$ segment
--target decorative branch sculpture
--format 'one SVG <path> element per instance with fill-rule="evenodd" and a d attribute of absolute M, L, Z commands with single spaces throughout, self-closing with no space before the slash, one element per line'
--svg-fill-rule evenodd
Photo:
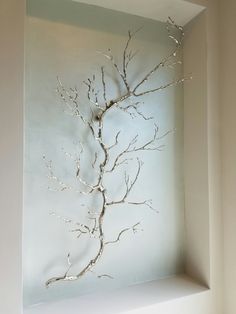
<path fill-rule="evenodd" d="M 105 74 L 104 67 L 100 67 L 100 76 L 99 80 L 95 75 L 83 82 L 87 88 L 87 97 L 89 104 L 90 112 L 87 116 L 81 112 L 80 99 L 79 92 L 77 88 L 66 89 L 58 78 L 58 93 L 70 114 L 77 117 L 81 122 L 90 132 L 93 139 L 98 145 L 100 152 L 95 152 L 91 166 L 97 172 L 96 183 L 89 183 L 83 176 L 81 172 L 82 167 L 81 162 L 81 157 L 84 151 L 83 143 L 80 143 L 81 149 L 78 156 L 74 157 L 67 153 L 65 154 L 72 158 L 76 166 L 76 171 L 75 175 L 82 187 L 82 189 L 75 191 L 89 197 L 94 193 L 100 194 L 101 200 L 101 205 L 99 209 L 94 212 L 88 211 L 90 218 L 94 222 L 92 226 L 67 219 L 57 216 L 66 222 L 75 226 L 71 231 L 77 235 L 77 238 L 87 236 L 98 241 L 99 245 L 97 252 L 77 274 L 73 275 L 69 274 L 72 265 L 69 252 L 67 256 L 68 267 L 63 275 L 51 278 L 46 283 L 46 288 L 55 282 L 64 281 L 72 281 L 77 280 L 89 272 L 93 272 L 108 245 L 115 244 L 119 242 L 126 232 L 132 231 L 134 234 L 140 229 L 140 222 L 137 222 L 132 226 L 122 229 L 114 240 L 107 241 L 105 238 L 103 224 L 107 208 L 122 203 L 145 206 L 156 213 L 158 212 L 152 205 L 152 199 L 144 200 L 140 202 L 130 199 L 130 193 L 133 189 L 139 177 L 143 163 L 138 157 L 136 158 L 137 166 L 136 172 L 133 179 L 125 172 L 124 178 L 125 188 L 123 196 L 117 200 L 110 199 L 104 184 L 104 175 L 111 174 L 122 164 L 126 164 L 131 160 L 128 156 L 141 151 L 154 151 L 161 150 L 164 146 L 159 144 L 159 140 L 164 138 L 169 132 L 159 135 L 159 127 L 154 123 L 153 137 L 144 144 L 138 145 L 139 137 L 137 134 L 122 151 L 110 162 L 112 149 L 119 144 L 120 131 L 114 135 L 113 145 L 107 146 L 104 140 L 104 124 L 107 113 L 112 110 L 116 109 L 121 110 L 126 113 L 132 118 L 139 116 L 145 120 L 152 120 L 154 117 L 146 117 L 139 109 L 141 103 L 135 100 L 139 97 L 165 89 L 183 82 L 190 78 L 181 78 L 156 87 L 152 89 L 144 90 L 140 90 L 144 83 L 150 80 L 153 74 L 157 72 L 160 68 L 169 67 L 173 67 L 181 61 L 176 61 L 178 51 L 182 44 L 184 33 L 182 27 L 178 26 L 170 17 L 166 24 L 169 38 L 175 42 L 175 48 L 171 53 L 157 64 L 134 86 L 130 83 L 127 75 L 130 63 L 138 53 L 130 50 L 130 44 L 135 33 L 128 32 L 128 39 L 123 51 L 121 68 L 115 61 L 110 48 L 107 53 L 102 53 L 111 63 L 124 86 L 125 92 L 118 97 L 109 100 L 107 90 L 107 81 Z M 56 183 L 59 191 L 69 190 L 73 190 L 73 187 L 67 185 L 54 174 L 51 161 L 47 161 L 45 157 L 44 158 L 49 173 L 48 177 Z M 100 278 L 105 277 L 112 278 L 110 275 L 104 274 L 97 277 Z M 97 90 L 96 86 L 100 80 L 101 90 Z M 179 35 L 178 39 L 172 34 L 177 31 Z M 100 162 L 98 156 L 103 156 Z M 130 101 L 128 106 L 126 100 Z"/>

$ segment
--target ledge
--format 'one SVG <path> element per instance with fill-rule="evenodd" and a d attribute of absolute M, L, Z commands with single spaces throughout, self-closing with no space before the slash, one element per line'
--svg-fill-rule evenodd
<path fill-rule="evenodd" d="M 189 277 L 184 275 L 180 275 L 164 279 L 145 283 L 106 293 L 100 293 L 92 294 L 72 299 L 69 299 L 57 302 L 37 305 L 26 309 L 25 308 L 23 314 L 67 314 L 65 313 L 76 314 L 80 313 L 87 314 L 114 314 L 137 309 L 176 299 L 190 296 L 190 295 L 202 293 L 209 291 L 209 289 L 198 283 Z"/>

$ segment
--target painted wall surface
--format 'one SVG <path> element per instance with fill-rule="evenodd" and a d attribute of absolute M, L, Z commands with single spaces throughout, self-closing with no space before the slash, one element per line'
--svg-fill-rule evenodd
<path fill-rule="evenodd" d="M 236 195 L 235 191 L 236 183 L 236 152 L 235 139 L 236 129 L 235 118 L 236 114 L 235 97 L 235 80 L 236 62 L 235 58 L 236 52 L 235 31 L 236 25 L 236 1 L 225 0 L 227 1 L 220 1 L 221 21 L 220 20 L 221 31 L 220 35 L 221 41 L 221 64 L 220 68 L 221 89 L 221 112 L 222 120 L 221 124 L 222 132 L 222 145 L 221 149 L 222 165 L 222 191 L 223 195 L 222 208 L 224 227 L 224 249 L 223 253 L 224 259 L 224 294 L 225 314 L 234 314 L 236 311 L 236 289 L 235 285 L 236 275 L 236 247 L 235 243 L 236 239 Z"/>
<path fill-rule="evenodd" d="M 95 174 L 90 164 L 94 157 L 94 146 L 92 140 L 79 124 L 79 120 L 63 112 L 69 110 L 64 107 L 55 91 L 57 74 L 65 85 L 74 87 L 75 83 L 81 92 L 81 106 L 88 103 L 86 96 L 87 91 L 83 81 L 94 73 L 99 77 L 98 66 L 105 65 L 108 98 L 119 96 L 126 89 L 118 81 L 118 77 L 107 61 L 96 51 L 105 51 L 110 47 L 118 60 L 120 60 L 129 29 L 134 30 L 143 26 L 132 45 L 132 50 L 140 52 L 130 65 L 129 80 L 135 85 L 148 71 L 174 48 L 174 42 L 168 38 L 165 24 L 103 9 L 57 0 L 57 7 L 55 11 L 55 1 L 30 1 L 28 3 L 28 14 L 26 25 L 26 88 L 25 139 L 26 143 L 25 156 L 24 257 L 24 296 L 26 305 L 64 297 L 77 295 L 98 290 L 123 286 L 164 277 L 184 272 L 184 197 L 183 174 L 183 90 L 182 86 L 172 88 L 162 92 L 142 97 L 140 101 L 145 103 L 139 108 L 146 116 L 155 118 L 147 121 L 139 117 L 135 120 L 120 110 L 115 110 L 114 115 L 110 112 L 104 124 L 105 139 L 108 145 L 112 144 L 118 131 L 120 144 L 112 150 L 113 157 L 125 148 L 136 134 L 140 134 L 136 146 L 142 145 L 153 137 L 154 122 L 158 124 L 160 137 L 171 129 L 170 134 L 159 141 L 157 146 L 164 145 L 163 151 L 143 152 L 126 157 L 133 159 L 128 166 L 120 167 L 114 174 L 106 175 L 105 180 L 110 196 L 119 201 L 124 192 L 124 170 L 134 177 L 137 167 L 136 157 L 141 158 L 145 162 L 137 184 L 129 197 L 129 201 L 141 201 L 153 198 L 153 207 L 159 209 L 159 215 L 144 206 L 125 205 L 114 206 L 109 209 L 104 222 L 105 234 L 107 241 L 115 239 L 121 230 L 141 221 L 143 231 L 134 235 L 130 232 L 123 236 L 121 242 L 108 247 L 95 270 L 97 275 L 106 274 L 113 276 L 114 280 L 104 278 L 99 280 L 94 274 L 89 273 L 77 282 L 61 284 L 56 284 L 49 289 L 45 289 L 45 281 L 53 276 L 63 274 L 67 268 L 66 257 L 70 251 L 73 264 L 70 274 L 77 273 L 95 255 L 97 248 L 97 241 L 92 241 L 85 238 L 76 239 L 76 233 L 69 233 L 77 227 L 48 214 L 52 211 L 67 219 L 72 219 L 76 222 L 88 223 L 85 207 L 99 206 L 99 199 L 81 196 L 73 190 L 81 189 L 75 178 L 75 164 L 63 154 L 62 147 L 70 154 L 79 153 L 79 139 L 86 148 L 86 141 L 90 141 L 89 150 L 85 149 L 83 176 L 93 183 Z M 177 65 L 176 69 L 161 70 L 144 88 L 154 88 L 181 76 L 182 67 Z M 50 191 L 61 188 L 54 180 L 48 181 L 43 155 L 53 162 L 54 173 L 60 180 L 73 187 L 72 190 L 60 192 Z M 116 80 L 109 83 L 109 77 Z"/>
<path fill-rule="evenodd" d="M 221 200 L 221 175 L 220 152 L 221 148 L 220 143 L 220 119 L 219 68 L 219 15 L 218 0 L 207 1 L 207 10 L 205 13 L 206 22 L 207 56 L 207 120 L 208 136 L 207 140 L 208 144 L 208 175 L 210 226 L 210 289 L 209 293 L 194 296 L 180 299 L 146 308 L 142 308 L 134 311 L 128 311 L 127 314 L 135 313 L 140 314 L 152 313 L 169 314 L 216 314 L 225 314 L 227 306 L 222 300 L 223 290 L 222 286 L 223 274 L 223 270 L 222 263 L 223 259 L 222 252 L 222 223 Z M 234 239 L 229 234 L 227 241 L 232 244 Z M 233 303 L 233 289 L 232 293 L 226 290 L 231 298 L 231 303 Z M 204 4 L 204 1 L 190 0 L 193 2 Z M 198 47 L 198 40 L 191 45 Z M 204 35 L 202 32 L 200 23 L 199 31 L 203 37 Z M 199 57 L 193 53 L 192 58 L 194 59 Z M 231 308 L 231 312 L 227 313 L 235 313 L 235 309 Z M 229 214 L 229 220 L 234 217 Z M 196 18 L 196 28 L 198 27 Z M 188 51 L 183 52 L 188 55 Z M 194 93 L 193 97 L 198 95 Z M 232 164 L 230 169 L 232 170 Z"/>
<path fill-rule="evenodd" d="M 20 197 L 22 185 L 18 176 L 22 169 L 21 155 L 22 139 L 19 135 L 23 129 L 21 118 L 23 114 L 22 102 L 23 64 L 22 56 L 24 37 L 23 29 L 24 11 L 24 0 L 3 0 L 0 2 L 1 26 L 0 30 L 1 44 L 0 56 L 1 68 L 0 74 L 1 82 L 1 121 L 0 125 L 1 135 L 1 164 L 10 170 L 2 177 L 1 186 L 1 191 L 5 191 L 1 195 L 1 215 L 0 226 L 1 238 L 0 247 L 4 257 L 0 259 L 1 274 L 0 289 L 0 313 L 18 314 L 22 313 L 21 302 L 21 269 L 20 265 L 21 247 L 21 230 L 22 210 Z M 217 55 L 218 47 L 218 5 L 216 0 L 209 0 L 208 5 L 207 23 L 208 43 L 208 95 L 210 103 L 209 112 L 209 152 L 211 156 L 211 202 L 210 206 L 211 218 L 210 242 L 211 250 L 211 291 L 207 294 L 185 298 L 166 303 L 149 308 L 141 308 L 138 313 L 143 314 L 150 313 L 173 314 L 225 314 L 221 304 L 222 284 L 220 278 L 222 273 L 221 264 L 222 253 L 221 248 L 221 217 L 219 195 L 219 165 L 218 161 L 219 143 L 218 94 L 219 90 L 217 80 L 218 59 Z M 229 269 L 233 269 L 233 255 L 232 251 L 233 247 L 234 229 L 229 233 L 229 227 L 233 225 L 234 217 L 233 211 L 225 210 L 225 225 L 227 248 L 226 252 Z M 233 12 L 234 1 L 223 1 L 221 10 L 224 14 L 225 29 L 223 35 L 226 44 L 226 36 L 229 30 L 228 26 L 235 21 L 229 18 Z M 233 301 L 234 300 L 233 289 L 228 283 L 232 283 L 230 270 L 227 274 L 226 291 L 228 313 L 235 313 Z M 228 178 L 234 175 L 230 173 L 234 168 L 234 163 L 230 156 L 234 146 L 227 144 L 227 151 L 225 155 L 230 161 L 227 173 Z M 234 112 L 232 107 L 225 106 L 224 130 L 228 130 L 228 120 L 232 121 Z M 231 122 L 230 128 L 224 141 L 226 143 L 235 131 Z M 7 135 L 11 129 L 11 136 L 6 139 L 2 135 L 6 133 L 6 120 L 8 124 Z M 234 58 L 231 57 L 231 66 L 226 59 L 222 59 L 228 64 L 227 69 L 230 73 Z M 12 155 L 12 150 L 17 158 L 13 160 L 9 168 L 8 164 L 9 159 Z M 6 205 L 14 201 L 14 205 L 7 206 L 15 210 L 7 212 Z M 225 72 L 226 84 L 233 84 L 233 80 L 229 80 Z M 228 45 L 232 45 L 234 34 L 227 41 Z M 10 146 L 10 150 L 6 150 L 4 156 L 2 152 L 7 147 L 6 143 Z M 224 45 L 221 50 L 226 58 L 226 51 Z M 229 6 L 226 13 L 225 3 Z M 224 99 L 223 106 L 227 105 Z M 14 193 L 14 197 L 9 197 Z M 226 146 L 224 146 L 224 154 Z"/>
<path fill-rule="evenodd" d="M 21 258 L 22 254 L 21 241 L 22 237 L 23 179 L 23 101 L 24 79 L 24 1 L 12 0 L 0 1 L 0 98 L 0 210 L 1 214 L 0 225 L 0 267 L 2 271 L 0 282 L 0 313 L 12 314 L 21 313 L 22 303 L 22 267 Z"/>

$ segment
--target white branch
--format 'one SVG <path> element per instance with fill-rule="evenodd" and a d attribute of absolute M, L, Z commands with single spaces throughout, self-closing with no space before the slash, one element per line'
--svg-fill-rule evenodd
<path fill-rule="evenodd" d="M 144 200 L 146 201 L 138 202 L 127 201 L 127 204 L 140 205 L 144 205 L 148 207 L 150 209 L 157 213 L 159 213 L 159 211 L 152 206 L 152 200 Z"/>
<path fill-rule="evenodd" d="M 125 172 L 125 179 L 126 191 L 122 199 L 118 201 L 114 201 L 108 202 L 105 204 L 108 206 L 120 204 L 125 202 L 129 194 L 133 188 L 135 184 L 136 183 L 140 173 L 141 168 L 143 164 L 142 160 L 141 162 L 137 157 L 138 167 L 135 177 L 133 181 L 132 180 L 131 182 L 129 177 Z"/>
<path fill-rule="evenodd" d="M 131 230 L 133 231 L 133 233 L 139 232 L 137 231 L 139 230 L 138 227 L 140 226 L 140 222 L 137 223 L 132 226 L 121 230 L 118 235 L 116 239 L 112 241 L 105 242 L 105 245 L 114 244 L 119 242 L 121 238 L 122 235 L 127 232 Z"/>

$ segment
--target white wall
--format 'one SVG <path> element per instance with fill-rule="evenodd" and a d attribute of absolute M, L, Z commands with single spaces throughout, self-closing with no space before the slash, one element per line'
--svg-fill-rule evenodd
<path fill-rule="evenodd" d="M 21 227 L 19 223 L 21 219 L 21 183 L 20 185 L 22 166 L 22 120 L 23 62 L 22 58 L 23 46 L 23 26 L 24 14 L 23 10 L 24 0 L 1 0 L 0 8 L 1 16 L 0 20 L 1 52 L 0 64 L 1 68 L 0 76 L 1 80 L 1 121 L 0 125 L 1 143 L 1 186 L 1 210 L 6 218 L 0 221 L 0 241 L 1 252 L 4 258 L 0 258 L 1 277 L 0 290 L 0 313 L 17 314 L 21 313 L 20 307 L 21 303 L 21 264 L 20 260 L 21 250 Z M 175 314 L 223 314 L 221 306 L 221 283 L 220 279 L 221 269 L 221 240 L 220 223 L 221 219 L 219 193 L 219 167 L 218 152 L 219 148 L 218 137 L 218 96 L 217 73 L 218 64 L 217 53 L 218 46 L 217 39 L 217 0 L 209 0 L 208 25 L 207 23 L 209 60 L 208 66 L 209 134 L 209 150 L 208 155 L 210 159 L 209 167 L 210 175 L 210 212 L 211 218 L 210 245 L 212 250 L 211 271 L 211 290 L 207 293 L 177 300 L 172 302 L 164 303 L 158 307 L 139 310 L 135 312 L 141 314 L 152 313 Z M 232 184 L 236 177 L 231 174 L 233 163 L 233 156 L 230 156 L 233 143 L 226 143 L 235 130 L 229 126 L 233 125 L 233 115 L 235 109 L 231 107 L 229 98 L 229 105 L 223 110 L 225 125 L 229 124 L 223 133 L 223 143 L 224 161 L 228 163 L 227 174 L 224 178 L 224 183 L 230 176 Z M 228 204 L 225 217 L 226 230 L 230 230 L 232 213 Z M 225 205 L 227 200 L 232 204 L 234 194 L 227 182 L 224 191 L 229 190 L 232 194 L 225 193 Z M 227 243 L 234 234 L 227 231 L 226 239 Z M 226 247 L 226 255 L 231 261 L 230 249 Z M 227 69 L 230 74 L 231 63 L 227 60 Z M 234 37 L 232 35 L 230 40 L 224 39 L 225 43 L 229 44 Z M 227 19 L 232 7 L 230 7 L 228 12 L 224 12 Z M 2 134 L 8 134 L 7 142 L 9 146 L 6 148 L 6 137 Z M 234 297 L 232 287 L 229 296 Z M 228 0 L 229 4 L 233 5 L 233 0 Z M 232 305 L 230 314 L 233 313 L 233 301 Z M 230 90 L 233 94 L 233 84 Z M 226 274 L 229 279 L 230 273 Z M 225 96 L 227 91 L 225 85 Z M 7 172 L 2 171 L 8 168 Z M 232 22 L 228 20 L 228 25 Z"/>
<path fill-rule="evenodd" d="M 208 2 L 208 10 L 206 14 L 207 42 L 207 97 L 208 105 L 207 112 L 208 116 L 207 120 L 208 128 L 208 179 L 210 219 L 210 249 L 211 253 L 210 268 L 210 290 L 208 294 L 202 294 L 165 303 L 147 308 L 129 312 L 130 313 L 144 314 L 148 313 L 173 314 L 224 314 L 222 303 L 222 237 L 221 224 L 222 226 L 220 187 L 220 148 L 219 135 L 220 131 L 219 122 L 219 98 L 218 65 L 219 59 L 218 52 L 219 48 L 218 33 L 218 2 L 214 0 Z M 192 97 L 199 97 L 197 94 Z M 201 32 L 200 27 L 198 32 Z"/>
<path fill-rule="evenodd" d="M 221 18 L 220 22 L 221 30 L 220 36 L 221 40 L 221 88 L 221 113 L 222 145 L 221 149 L 222 165 L 222 185 L 223 199 L 222 206 L 224 226 L 224 292 L 225 310 L 224 314 L 236 314 L 236 288 L 235 284 L 236 280 L 236 198 L 236 147 L 235 143 L 236 129 L 236 98 L 235 94 L 236 76 L 236 43 L 235 39 L 236 21 L 236 4 L 235 0 L 221 0 L 221 5 L 220 10 L 221 14 Z"/>
<path fill-rule="evenodd" d="M 22 299 L 21 290 L 21 250 L 22 210 L 23 152 L 23 69 L 24 21 L 24 1 L 12 0 L 0 1 L 0 209 L 1 213 L 0 228 L 0 267 L 1 271 L 0 286 L 0 313 L 5 314 L 11 314 L 20 313 Z"/>
<path fill-rule="evenodd" d="M 26 19 L 25 62 L 25 127 L 24 209 L 23 254 L 24 300 L 25 306 L 107 289 L 112 289 L 182 273 L 184 269 L 184 205 L 183 150 L 183 86 L 172 87 L 162 92 L 136 99 L 145 103 L 139 109 L 148 116 L 152 116 L 154 120 L 134 119 L 117 109 L 104 121 L 103 138 L 108 145 L 113 141 L 116 133 L 120 131 L 119 144 L 113 148 L 108 169 L 115 158 L 136 134 L 140 134 L 138 144 L 148 141 L 153 135 L 154 121 L 159 125 L 161 135 L 168 130 L 176 130 L 157 144 L 165 144 L 163 151 L 147 152 L 129 155 L 134 161 L 119 167 L 119 171 L 106 176 L 103 183 L 107 190 L 108 199 L 119 199 L 122 193 L 125 169 L 133 177 L 137 167 L 135 160 L 137 156 L 144 161 L 140 177 L 129 198 L 135 200 L 152 198 L 154 208 L 159 208 L 159 215 L 143 206 L 122 204 L 108 209 L 104 223 L 104 234 L 106 239 L 114 239 L 123 228 L 140 221 L 143 232 L 137 233 L 134 238 L 131 232 L 117 245 L 106 249 L 96 268 L 96 273 L 107 273 L 113 276 L 116 280 L 98 280 L 95 275 L 88 274 L 76 282 L 64 285 L 56 284 L 50 289 L 45 289 L 45 282 L 52 276 L 63 274 L 67 268 L 66 255 L 70 251 L 73 264 L 70 274 L 74 274 L 97 254 L 97 239 L 89 240 L 87 236 L 77 238 L 77 234 L 69 231 L 78 227 L 74 224 L 65 224 L 62 219 L 48 216 L 50 211 L 54 211 L 57 215 L 87 224 L 91 223 L 87 216 L 87 208 L 101 207 L 99 199 L 93 195 L 83 196 L 76 191 L 85 189 L 75 181 L 75 163 L 62 152 L 62 146 L 71 155 L 77 154 L 80 149 L 78 139 L 84 143 L 84 152 L 81 161 L 83 179 L 93 183 L 97 175 L 91 166 L 90 160 L 94 158 L 94 151 L 97 150 L 99 163 L 103 154 L 77 118 L 65 113 L 70 111 L 61 102 L 55 90 L 57 74 L 66 86 L 78 85 L 81 111 L 85 113 L 89 105 L 86 97 L 87 89 L 82 81 L 96 73 L 98 87 L 100 83 L 100 65 L 104 65 L 106 74 L 107 98 L 112 99 L 121 94 L 116 92 L 117 86 L 123 94 L 123 86 L 109 61 L 97 52 L 111 48 L 119 64 L 128 29 L 135 30 L 144 24 L 144 28 L 132 40 L 132 49 L 140 51 L 128 69 L 128 80 L 132 86 L 160 59 L 169 54 L 175 44 L 167 37 L 166 24 L 101 8 L 96 8 L 96 22 L 92 21 L 94 9 L 87 5 L 71 2 L 56 0 L 58 17 L 55 19 L 55 1 L 40 2 L 29 0 L 28 5 L 28 15 Z M 168 82 L 182 75 L 182 66 L 172 69 L 166 69 L 155 75 L 144 87 L 149 88 Z M 52 161 L 54 174 L 62 181 L 71 186 L 73 190 L 59 191 L 60 187 L 54 180 L 50 180 L 42 156 Z M 39 19 L 37 16 L 38 9 L 42 11 Z M 105 101 L 99 96 L 100 104 Z M 108 77 L 115 78 L 116 83 Z M 59 17 L 64 18 L 63 24 Z M 76 25 L 73 19 L 76 15 Z M 85 26 L 85 20 L 90 22 Z M 120 24 L 122 18 L 122 29 Z"/>

